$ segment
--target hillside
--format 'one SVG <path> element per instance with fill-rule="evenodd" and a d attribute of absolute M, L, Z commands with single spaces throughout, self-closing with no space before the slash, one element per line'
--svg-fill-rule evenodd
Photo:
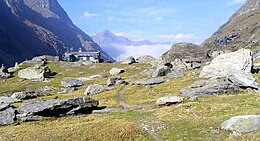
<path fill-rule="evenodd" d="M 102 57 L 106 60 L 114 60 L 109 56 L 86 34 L 76 26 L 72 22 L 65 12 L 56 0 L 21 0 L 17 1 L 11 0 L 1 0 L 0 3 L 1 6 L 0 11 L 0 51 L 1 55 L 0 60 L 0 64 L 4 63 L 5 65 L 10 66 L 14 65 L 15 62 L 20 62 L 25 60 L 30 59 L 35 56 L 43 55 L 47 54 L 52 55 L 56 55 L 60 56 L 69 49 L 72 48 L 76 51 L 80 48 L 84 48 L 82 50 L 93 51 L 99 50 L 102 51 Z"/>
<path fill-rule="evenodd" d="M 251 49 L 256 53 L 260 51 L 259 45 L 260 47 L 260 25 L 259 21 L 260 17 L 260 0 L 247 0 L 245 4 L 236 12 L 230 18 L 228 22 L 221 26 L 217 32 L 216 32 L 208 39 L 201 45 L 205 47 L 212 50 L 236 50 L 240 48 L 249 48 Z"/>

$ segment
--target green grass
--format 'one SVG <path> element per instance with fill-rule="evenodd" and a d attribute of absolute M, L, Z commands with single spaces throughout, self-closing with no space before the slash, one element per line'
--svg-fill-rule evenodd
<path fill-rule="evenodd" d="M 125 103 L 134 106 L 125 113 L 95 113 L 88 115 L 69 116 L 60 118 L 48 118 L 42 121 L 28 123 L 17 121 L 16 124 L 0 127 L 0 140 L 24 140 L 28 141 L 41 140 L 98 140 L 96 141 L 105 140 L 121 141 L 130 140 L 154 140 L 156 138 L 172 141 L 179 140 L 206 140 L 221 141 L 225 140 L 229 141 L 236 140 L 260 140 L 260 131 L 242 134 L 236 137 L 232 137 L 232 132 L 220 130 L 220 134 L 213 134 L 211 130 L 216 130 L 220 128 L 220 124 L 231 117 L 240 115 L 259 114 L 260 100 L 259 93 L 247 92 L 243 92 L 231 95 L 227 94 L 210 97 L 202 97 L 193 102 L 187 100 L 180 104 L 160 108 L 155 106 L 155 102 L 159 97 L 174 95 L 178 96 L 180 93 L 180 89 L 199 80 L 198 75 L 192 76 L 187 76 L 177 79 L 171 79 L 167 82 L 159 85 L 154 85 L 149 89 L 144 86 L 131 85 L 127 85 L 124 92 Z M 123 78 L 129 78 L 133 81 L 145 77 L 140 75 L 141 71 L 150 67 L 138 64 L 131 65 L 111 64 L 96 64 L 84 66 L 77 66 L 70 63 L 66 63 L 62 65 L 59 63 L 51 63 L 47 65 L 55 72 L 60 72 L 54 78 L 50 78 L 51 82 L 32 82 L 28 80 L 20 82 L 16 72 L 13 77 L 5 81 L 0 80 L 0 95 L 9 95 L 17 91 L 38 91 L 38 87 L 47 86 L 62 87 L 60 83 L 61 79 L 65 77 L 71 77 L 75 78 L 82 77 L 86 77 L 99 74 L 110 77 L 109 70 L 114 67 L 126 69 L 126 72 L 119 75 Z M 106 106 L 110 108 L 123 108 L 118 102 L 118 93 L 125 86 L 121 85 L 111 87 L 111 90 L 90 97 L 99 100 L 100 106 Z M 49 96 L 33 99 L 28 101 L 52 99 L 56 98 L 62 99 L 79 96 L 82 96 L 88 85 L 93 84 L 101 84 L 105 85 L 108 78 L 104 78 L 94 81 L 87 81 L 84 86 L 80 87 L 78 90 L 68 94 L 58 95 L 58 91 L 48 92 Z M 154 128 L 153 126 L 166 126 L 167 128 L 158 129 L 153 133 L 146 133 L 142 126 L 142 122 Z M 259 83 L 260 74 L 253 74 Z M 23 67 L 27 67 L 31 64 L 24 64 Z M 15 103 L 16 107 L 22 103 Z M 84 75 L 80 75 L 79 72 L 84 72 Z M 193 71 L 187 71 L 187 75 Z M 199 70 L 194 71 L 199 73 Z"/>

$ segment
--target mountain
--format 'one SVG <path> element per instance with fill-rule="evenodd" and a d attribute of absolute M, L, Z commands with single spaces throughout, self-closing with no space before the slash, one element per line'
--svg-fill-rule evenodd
<path fill-rule="evenodd" d="M 15 61 L 20 62 L 27 59 L 30 59 L 35 56 L 42 55 L 56 55 L 60 56 L 69 49 L 72 48 L 76 51 L 81 48 L 85 51 L 96 51 L 98 50 L 102 52 L 102 59 L 115 61 L 101 49 L 99 45 L 94 42 L 91 38 L 76 26 L 72 22 L 66 13 L 56 0 L 0 0 L 0 55 L 0 63 L 4 63 L 5 65 L 10 66 L 14 64 Z"/>
<path fill-rule="evenodd" d="M 243 6 L 236 12 L 231 17 L 228 22 L 221 26 L 217 32 L 216 32 L 208 39 L 202 44 L 202 46 L 211 50 L 211 52 L 215 50 L 229 50 L 233 51 L 237 50 L 241 48 L 250 48 L 255 53 L 256 53 L 260 51 L 260 30 L 259 32 L 260 26 L 260 0 L 247 0 Z"/>

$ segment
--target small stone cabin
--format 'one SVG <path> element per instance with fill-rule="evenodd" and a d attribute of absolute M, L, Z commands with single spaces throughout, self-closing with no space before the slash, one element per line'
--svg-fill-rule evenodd
<path fill-rule="evenodd" d="M 65 53 L 64 58 L 65 61 L 69 62 L 73 62 L 82 60 L 83 61 L 87 61 L 95 63 L 100 63 L 100 51 L 92 52 L 82 52 L 81 47 L 78 52 L 73 52 Z"/>

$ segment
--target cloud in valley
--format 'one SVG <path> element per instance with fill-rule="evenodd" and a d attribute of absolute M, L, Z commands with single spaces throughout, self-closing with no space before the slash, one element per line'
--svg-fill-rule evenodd
<path fill-rule="evenodd" d="M 84 18 L 88 18 L 99 17 L 103 15 L 96 13 L 91 13 L 87 11 L 86 10 L 83 14 L 83 15 Z"/>

